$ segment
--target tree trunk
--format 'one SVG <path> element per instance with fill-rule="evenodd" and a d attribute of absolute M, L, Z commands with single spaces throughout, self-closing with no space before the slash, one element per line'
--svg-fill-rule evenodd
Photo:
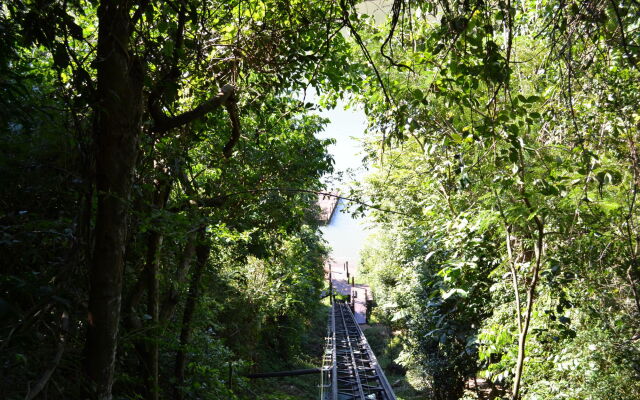
<path fill-rule="evenodd" d="M 139 63 L 135 62 L 129 52 L 130 30 L 130 3 L 126 1 L 103 1 L 98 7 L 98 39 L 96 63 L 97 73 L 97 101 L 95 106 L 96 173 L 97 207 L 95 229 L 95 247 L 89 275 L 89 306 L 86 351 L 86 371 L 93 384 L 93 396 L 99 400 L 111 400 L 115 365 L 121 304 L 124 251 L 128 218 L 128 205 L 132 183 L 132 178 L 138 151 L 138 140 L 141 123 L 142 73 Z"/>
<path fill-rule="evenodd" d="M 518 345 L 518 353 L 514 380 L 512 400 L 520 400 L 520 392 L 523 368 L 526 355 L 526 342 L 530 325 L 536 290 L 543 253 L 544 226 L 536 215 L 535 220 L 538 230 L 538 235 L 535 246 L 535 262 L 532 273 L 530 285 L 527 292 L 527 299 L 524 320 L 519 336 Z"/>
<path fill-rule="evenodd" d="M 195 311 L 199 294 L 199 287 L 202 275 L 208 259 L 211 247 L 207 244 L 199 244 L 196 249 L 196 267 L 193 274 L 190 285 L 190 290 L 188 294 L 185 306 L 180 337 L 180 346 L 176 356 L 175 367 L 175 376 L 176 380 L 175 387 L 175 399 L 182 400 L 184 397 L 181 387 L 184 383 L 186 363 L 187 363 L 187 347 L 190 341 L 192 329 L 191 325 Z"/>
<path fill-rule="evenodd" d="M 172 319 L 181 294 L 178 289 L 177 286 L 185 281 L 192 263 L 196 250 L 196 240 L 198 236 L 196 232 L 193 232 L 188 235 L 186 243 L 182 253 L 181 259 L 176 271 L 174 278 L 169 281 L 169 288 L 162 301 L 160 313 L 160 320 L 164 323 Z"/>
<path fill-rule="evenodd" d="M 634 227 L 634 219 L 638 190 L 640 186 L 640 158 L 638 154 L 636 143 L 632 134 L 630 132 L 627 142 L 629 143 L 631 167 L 633 174 L 633 181 L 632 196 L 626 221 L 626 232 L 627 240 L 630 256 L 630 264 L 626 271 L 626 275 L 630 285 L 637 313 L 640 315 L 640 296 L 637 285 L 638 271 L 639 262 L 638 261 L 638 245 L 640 241 L 637 231 Z"/>
<path fill-rule="evenodd" d="M 151 317 L 151 321 L 152 327 L 149 331 L 149 335 L 148 350 L 145 355 L 145 364 L 147 399 L 152 400 L 157 400 L 159 397 L 159 340 L 160 334 L 159 325 L 160 321 L 159 317 L 160 311 L 159 290 L 160 257 L 163 239 L 163 234 L 157 230 L 151 230 L 149 238 L 147 252 L 147 263 L 145 268 L 148 292 L 147 301 L 147 312 Z M 171 180 L 165 178 L 156 184 L 156 188 L 153 198 L 153 206 L 159 210 L 164 209 L 168 200 L 172 182 Z"/>
<path fill-rule="evenodd" d="M 159 305 L 159 282 L 158 275 L 160 254 L 163 238 L 162 234 L 156 231 L 150 233 L 147 258 L 146 275 L 148 292 L 147 301 L 147 314 L 151 316 L 150 323 L 153 325 L 147 334 L 148 340 L 147 350 L 144 355 L 146 389 L 147 393 L 147 399 L 152 400 L 157 400 L 159 394 L 158 390 L 159 386 L 159 348 L 158 344 L 159 334 L 158 327 Z"/>

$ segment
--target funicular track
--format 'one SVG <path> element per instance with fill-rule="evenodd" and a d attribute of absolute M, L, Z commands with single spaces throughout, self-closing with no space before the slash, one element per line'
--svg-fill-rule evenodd
<path fill-rule="evenodd" d="M 347 304 L 334 301 L 328 324 L 328 332 L 323 361 L 322 376 L 322 400 L 395 400 L 396 398 L 363 333 L 356 321 L 351 310 Z"/>

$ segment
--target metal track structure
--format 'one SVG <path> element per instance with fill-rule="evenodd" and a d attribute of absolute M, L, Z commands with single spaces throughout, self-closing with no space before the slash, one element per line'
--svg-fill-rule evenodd
<path fill-rule="evenodd" d="M 321 376 L 321 400 L 397 400 L 385 376 L 360 327 L 357 323 L 349 306 L 344 303 L 334 301 L 329 321 Z"/>

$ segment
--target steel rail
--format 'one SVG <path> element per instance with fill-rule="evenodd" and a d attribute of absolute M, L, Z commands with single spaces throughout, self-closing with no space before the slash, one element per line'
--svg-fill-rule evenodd
<path fill-rule="evenodd" d="M 331 316 L 332 343 L 332 400 L 338 400 L 337 387 L 337 375 L 338 377 L 337 368 L 337 360 L 336 339 L 335 318 L 335 314 L 334 310 L 337 302 L 333 301 Z"/>
<path fill-rule="evenodd" d="M 369 356 L 370 362 L 374 367 L 376 371 L 376 377 L 382 385 L 385 391 L 385 395 L 387 399 L 392 400 L 397 400 L 391 386 L 388 381 L 375 355 L 366 341 L 366 338 L 359 325 L 357 323 L 356 326 L 360 337 L 364 339 L 366 345 L 365 347 L 367 352 Z M 352 314 L 352 318 L 356 319 Z M 351 313 L 350 309 L 347 310 Z"/>
<path fill-rule="evenodd" d="M 341 302 L 334 302 L 329 320 L 327 340 L 325 349 L 322 384 L 321 400 L 396 400 L 394 393 L 352 312 L 347 305 Z M 331 354 L 331 369 L 329 365 L 328 354 Z M 324 375 L 330 373 L 330 377 Z"/>
<path fill-rule="evenodd" d="M 343 327 L 346 334 L 344 340 L 346 341 L 349 352 L 349 356 L 351 360 L 351 371 L 353 371 L 353 376 L 355 377 L 357 394 L 361 400 L 366 400 L 358 370 L 358 367 L 354 353 L 354 350 L 352 344 L 352 339 L 349 333 L 349 328 L 345 320 L 344 313 L 344 305 L 341 304 L 339 308 L 340 308 L 340 315 Z"/>

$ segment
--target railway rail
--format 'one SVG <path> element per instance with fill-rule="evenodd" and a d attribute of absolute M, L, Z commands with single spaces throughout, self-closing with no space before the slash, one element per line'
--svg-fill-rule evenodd
<path fill-rule="evenodd" d="M 321 400 L 396 400 L 394 393 L 352 312 L 348 305 L 342 302 L 334 301 L 328 323 L 327 336 L 323 358 L 323 366 L 321 372 Z"/>

